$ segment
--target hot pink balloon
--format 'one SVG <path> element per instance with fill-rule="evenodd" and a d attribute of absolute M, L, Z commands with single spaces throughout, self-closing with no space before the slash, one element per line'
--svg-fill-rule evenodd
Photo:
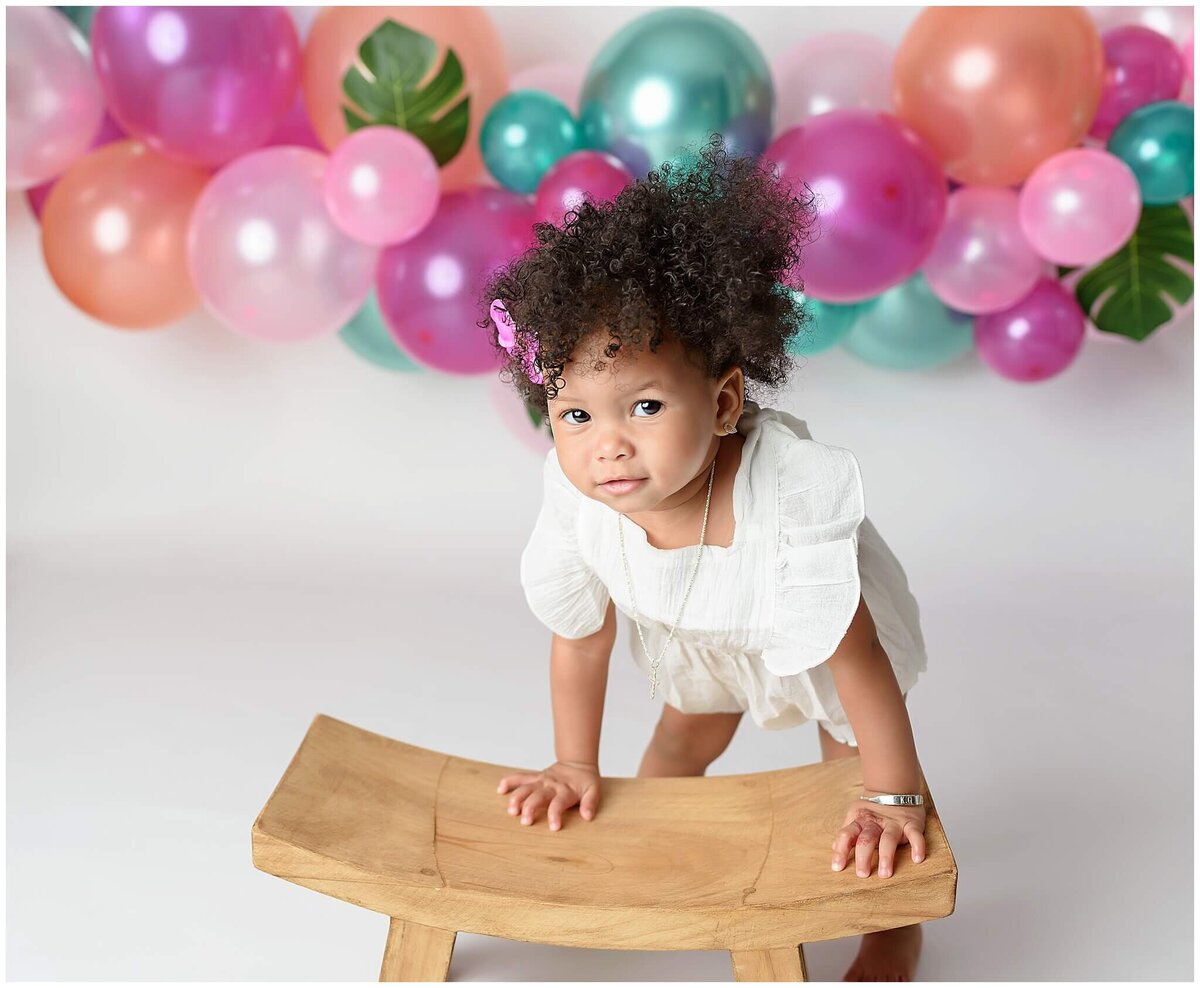
<path fill-rule="evenodd" d="M 109 114 L 105 111 L 102 127 L 90 146 L 89 151 L 127 137 L 116 122 Z M 35 216 L 40 220 L 45 201 L 58 180 L 56 176 L 49 181 L 28 190 L 26 196 Z"/>
<path fill-rule="evenodd" d="M 1090 6 L 1086 8 L 1097 30 L 1102 33 L 1112 28 L 1129 25 L 1139 25 L 1155 31 L 1180 44 L 1193 32 L 1194 15 L 1191 3 L 1174 6 L 1147 5 L 1143 6 Z"/>
<path fill-rule="evenodd" d="M 1175 99 L 1181 90 L 1184 71 L 1183 58 L 1173 43 L 1161 34 L 1141 26 L 1131 25 L 1112 29 L 1102 36 L 1106 66 L 1101 100 L 1089 132 L 1090 136 L 1106 140 L 1118 124 L 1131 112 L 1151 102 Z"/>
<path fill-rule="evenodd" d="M 10 189 L 29 189 L 55 178 L 90 149 L 101 127 L 105 111 L 103 93 L 91 69 L 86 42 L 76 27 L 53 7 L 7 7 L 6 186 Z"/>
<path fill-rule="evenodd" d="M 326 155 L 305 148 L 279 147 L 251 152 L 220 170 L 205 188 L 192 213 L 188 235 L 188 261 L 190 274 L 207 307 L 228 327 L 243 335 L 273 342 L 294 342 L 337 332 L 362 306 L 372 287 L 379 250 L 344 235 L 329 217 L 324 202 Z"/>
<path fill-rule="evenodd" d="M 856 302 L 871 298 L 914 275 L 931 250 L 944 220 L 947 196 L 946 177 L 926 144 L 911 128 L 890 114 L 847 109 L 825 113 L 779 136 L 763 153 L 763 158 L 775 162 L 776 175 L 793 186 L 796 195 L 807 198 L 806 183 L 813 191 L 820 216 L 820 238 L 804 247 L 800 266 L 787 277 L 788 284 L 819 300 L 839 303 Z"/>
<path fill-rule="evenodd" d="M 974 328 L 975 345 L 980 358 L 998 374 L 1012 380 L 1026 382 L 1040 381 L 1058 374 L 1077 357 L 1085 335 L 1085 318 L 1073 295 L 1052 278 L 1042 277 L 1026 297 L 1008 309 L 977 316 Z"/>
<path fill-rule="evenodd" d="M 400 348 L 415 361 L 431 369 L 466 375 L 490 372 L 501 366 L 486 332 L 477 325 L 484 303 L 479 297 L 487 275 L 536 243 L 532 228 L 535 216 L 527 197 L 506 189 L 479 186 L 445 193 L 431 222 L 412 240 L 383 248 L 378 267 L 376 294 L 382 317 Z"/>
<path fill-rule="evenodd" d="M 1015 191 L 1006 187 L 962 187 L 949 195 L 945 223 L 921 270 L 933 294 L 949 308 L 972 314 L 991 312 L 1008 307 L 1027 295 L 1039 278 L 1043 262 L 1025 238 L 1018 221 L 1018 197 Z"/>
<path fill-rule="evenodd" d="M 96 11 L 91 34 L 92 55 L 110 111 L 128 134 L 139 137 L 161 154 L 193 164 L 219 166 L 264 145 L 292 107 L 300 79 L 300 48 L 295 26 L 285 7 L 184 6 L 100 6 Z"/>
<path fill-rule="evenodd" d="M 862 32 L 848 31 L 821 33 L 799 43 L 771 63 L 776 99 L 776 132 L 781 132 L 804 123 L 813 117 L 837 109 L 892 110 L 892 72 L 895 54 L 891 46 L 876 36 Z"/>
<path fill-rule="evenodd" d="M 302 91 L 298 91 L 289 112 L 280 123 L 266 143 L 266 147 L 290 145 L 309 148 L 323 152 L 327 150 L 314 131 L 303 96 Z"/>
<path fill-rule="evenodd" d="M 539 182 L 534 197 L 534 207 L 538 220 L 562 226 L 567 212 L 575 208 L 586 198 L 596 204 L 614 199 L 635 178 L 619 159 L 609 153 L 593 150 L 582 150 L 568 154 L 548 169 Z"/>
<path fill-rule="evenodd" d="M 1034 170 L 1020 190 L 1018 208 L 1019 222 L 1027 240 L 1041 256 L 1058 264 L 1072 266 L 1092 263 L 1106 258 L 1128 241 L 1138 223 L 1142 205 L 1139 184 L 1132 170 L 1115 155 L 1097 148 L 1074 148 L 1052 155 Z"/>
<path fill-rule="evenodd" d="M 360 241 L 378 246 L 406 241 L 418 234 L 431 220 L 437 208 L 441 192 L 439 168 L 436 160 L 423 141 L 404 130 L 391 126 L 370 126 L 354 132 L 332 151 L 325 177 L 325 200 L 331 216 L 342 231 Z"/>
<path fill-rule="evenodd" d="M 578 115 L 580 107 L 580 97 L 587 72 L 587 66 L 582 63 L 560 62 L 535 65 L 513 74 L 509 84 L 509 92 L 524 89 L 536 89 L 550 94 L 564 104 L 573 115 Z"/>

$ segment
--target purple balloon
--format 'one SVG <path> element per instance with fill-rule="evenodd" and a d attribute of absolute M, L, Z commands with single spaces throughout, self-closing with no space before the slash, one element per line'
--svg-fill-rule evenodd
<path fill-rule="evenodd" d="M 999 375 L 1015 381 L 1028 382 L 1044 380 L 1057 374 L 1075 360 L 1085 336 L 1085 318 L 1073 295 L 1052 278 L 1041 277 L 1027 296 L 1009 308 L 976 317 L 974 329 L 975 346 L 980 358 Z"/>
<path fill-rule="evenodd" d="M 485 280 L 493 271 L 536 243 L 532 228 L 536 215 L 527 197 L 506 189 L 481 186 L 444 193 L 433 219 L 413 239 L 388 246 L 381 252 L 376 277 L 376 296 L 384 322 L 402 352 L 427 368 L 464 375 L 492 372 L 501 366 L 487 333 L 476 324 L 481 317 L 480 293 Z"/>
<path fill-rule="evenodd" d="M 562 226 L 567 212 L 575 208 L 586 198 L 596 204 L 614 199 L 633 180 L 633 176 L 620 160 L 613 155 L 598 150 L 583 150 L 569 153 L 548 169 L 539 182 L 535 195 L 534 206 L 538 220 Z"/>
<path fill-rule="evenodd" d="M 1182 55 L 1170 39 L 1151 29 L 1137 25 L 1127 25 L 1105 32 L 1102 37 L 1106 65 L 1101 100 L 1089 132 L 1095 139 L 1106 140 L 1122 119 L 1135 110 L 1152 102 L 1175 99 L 1181 89 L 1185 68 Z"/>
<path fill-rule="evenodd" d="M 93 60 L 110 112 L 130 135 L 137 137 L 165 156 L 199 166 L 220 166 L 249 151 L 264 146 L 292 107 L 300 79 L 300 47 L 295 27 L 286 7 L 241 7 L 201 6 L 179 7 L 101 6 L 97 8 L 91 34 Z"/>
<path fill-rule="evenodd" d="M 793 185 L 796 196 L 807 197 L 806 183 L 813 191 L 820 216 L 820 237 L 803 249 L 802 261 L 785 281 L 819 301 L 846 303 L 870 299 L 913 275 L 931 251 L 945 217 L 948 182 L 927 144 L 909 127 L 891 114 L 850 108 L 829 111 L 781 134 L 762 155 L 774 163 L 777 176 Z"/>

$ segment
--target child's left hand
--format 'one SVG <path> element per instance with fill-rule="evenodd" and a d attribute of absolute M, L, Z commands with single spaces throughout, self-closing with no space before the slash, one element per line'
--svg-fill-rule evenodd
<path fill-rule="evenodd" d="M 924 805 L 898 806 L 874 804 L 855 797 L 833 844 L 833 871 L 841 871 L 846 863 L 853 845 L 857 877 L 870 877 L 873 855 L 877 846 L 879 854 L 879 877 L 889 877 L 893 873 L 896 848 L 906 843 L 911 845 L 913 862 L 921 862 L 925 856 L 925 838 L 926 809 Z M 878 795 L 877 791 L 867 789 L 862 795 Z"/>

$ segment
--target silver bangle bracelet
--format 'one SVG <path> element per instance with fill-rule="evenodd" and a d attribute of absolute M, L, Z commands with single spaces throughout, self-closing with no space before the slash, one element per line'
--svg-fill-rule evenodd
<path fill-rule="evenodd" d="M 858 798 L 878 804 L 887 805 L 924 805 L 924 797 L 920 794 L 886 794 L 868 797 L 862 795 Z"/>

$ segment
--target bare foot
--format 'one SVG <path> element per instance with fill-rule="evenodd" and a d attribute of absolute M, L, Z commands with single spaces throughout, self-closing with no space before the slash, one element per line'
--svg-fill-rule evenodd
<path fill-rule="evenodd" d="M 842 980 L 847 981 L 913 981 L 923 937 L 920 923 L 890 930 L 864 934 L 858 955 L 848 969 Z"/>

